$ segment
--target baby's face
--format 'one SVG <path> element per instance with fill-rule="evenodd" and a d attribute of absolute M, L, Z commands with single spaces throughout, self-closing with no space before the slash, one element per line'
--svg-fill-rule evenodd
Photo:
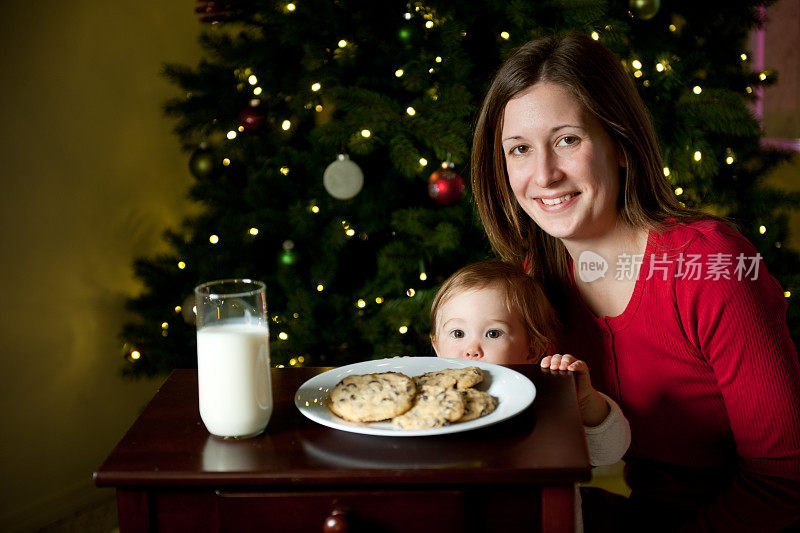
<path fill-rule="evenodd" d="M 485 288 L 465 291 L 454 295 L 440 307 L 437 318 L 437 327 L 433 344 L 438 357 L 478 360 L 499 364 L 528 363 L 529 343 L 521 320 L 516 314 L 509 311 L 506 305 L 504 292 L 499 286 L 490 286 Z"/>

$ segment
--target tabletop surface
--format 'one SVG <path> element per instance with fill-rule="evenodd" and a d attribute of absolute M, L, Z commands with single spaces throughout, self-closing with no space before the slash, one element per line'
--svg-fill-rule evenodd
<path fill-rule="evenodd" d="M 531 483 L 568 484 L 590 479 L 590 468 L 572 375 L 541 370 L 538 365 L 508 365 L 532 380 L 537 390 L 533 404 L 515 417 L 488 427 L 448 435 L 417 437 L 394 437 L 363 435 L 325 427 L 305 417 L 294 404 L 295 393 L 304 382 L 330 368 L 324 367 L 272 368 L 274 410 L 265 433 L 257 437 L 241 440 L 223 440 L 208 433 L 198 414 L 197 370 L 174 370 L 138 418 L 94 475 L 96 486 L 197 486 L 309 484 L 313 485 L 382 483 L 397 484 L 434 483 Z"/>

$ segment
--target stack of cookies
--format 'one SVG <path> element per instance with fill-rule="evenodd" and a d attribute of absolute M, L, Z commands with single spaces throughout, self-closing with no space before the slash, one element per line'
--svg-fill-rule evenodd
<path fill-rule="evenodd" d="M 498 404 L 498 399 L 473 387 L 483 380 L 483 372 L 479 367 L 456 368 L 430 372 L 412 378 L 397 372 L 375 373 L 349 376 L 340 381 L 333 389 L 328 399 L 328 408 L 339 417 L 354 422 L 374 422 L 390 420 L 396 428 L 407 430 L 416 430 L 440 427 L 452 423 L 470 420 L 492 413 Z"/>

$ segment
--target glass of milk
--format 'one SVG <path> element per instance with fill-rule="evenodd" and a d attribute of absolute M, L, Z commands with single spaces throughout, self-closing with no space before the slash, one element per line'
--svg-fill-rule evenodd
<path fill-rule="evenodd" d="M 228 438 L 245 438 L 255 436 L 263 432 L 270 418 L 273 407 L 270 372 L 269 341 L 265 283 L 247 279 L 226 279 L 201 284 L 195 288 L 197 339 L 199 409 L 202 421 L 212 435 Z"/>

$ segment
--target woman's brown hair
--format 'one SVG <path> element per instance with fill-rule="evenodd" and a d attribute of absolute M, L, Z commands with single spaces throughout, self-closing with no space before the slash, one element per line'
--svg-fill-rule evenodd
<path fill-rule="evenodd" d="M 536 362 L 543 356 L 552 352 L 558 325 L 558 321 L 555 311 L 549 302 L 540 284 L 517 266 L 496 259 L 474 263 L 462 268 L 449 277 L 438 290 L 431 307 L 431 339 L 436 340 L 437 318 L 440 309 L 454 294 L 469 290 L 482 289 L 489 286 L 500 286 L 506 297 L 505 303 L 510 312 L 518 314 L 527 335 L 530 349 L 529 357 Z"/>
<path fill-rule="evenodd" d="M 598 118 L 624 155 L 626 166 L 622 171 L 618 207 L 621 220 L 635 227 L 652 229 L 667 223 L 705 217 L 701 213 L 687 209 L 679 204 L 663 174 L 663 165 L 656 135 L 648 113 L 633 83 L 617 57 L 605 45 L 584 35 L 573 34 L 562 37 L 547 37 L 531 41 L 520 48 L 503 64 L 492 81 L 478 116 L 472 149 L 472 184 L 480 217 L 492 246 L 503 259 L 523 267 L 551 288 L 567 275 L 567 253 L 562 243 L 539 229 L 518 204 L 509 184 L 501 142 L 502 122 L 506 103 L 540 82 L 554 83 L 566 89 L 593 115 Z"/>

